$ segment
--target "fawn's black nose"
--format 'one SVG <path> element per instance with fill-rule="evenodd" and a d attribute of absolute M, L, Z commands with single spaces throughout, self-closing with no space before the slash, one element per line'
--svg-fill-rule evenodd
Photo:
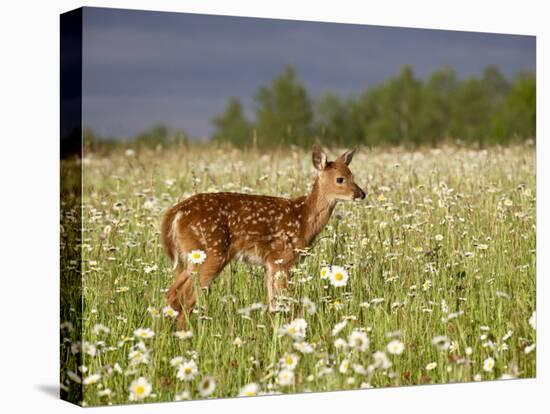
<path fill-rule="evenodd" d="M 365 199 L 366 195 L 366 194 L 363 190 L 358 187 L 357 186 L 357 190 L 354 195 L 354 200 L 357 201 Z"/>

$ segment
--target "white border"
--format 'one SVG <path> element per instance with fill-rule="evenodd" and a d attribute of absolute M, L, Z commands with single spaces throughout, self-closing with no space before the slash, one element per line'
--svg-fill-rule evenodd
<path fill-rule="evenodd" d="M 2 62 L 0 66 L 2 112 L 0 162 L 1 173 L 0 232 L 1 247 L 0 273 L 1 335 L 0 339 L 2 411 L 13 412 L 36 410 L 42 413 L 63 413 L 78 409 L 51 396 L 57 384 L 58 324 L 58 155 L 59 49 L 58 45 L 59 13 L 82 6 L 79 1 L 59 0 L 55 2 L 11 2 L 3 5 L 0 20 Z M 272 397 L 113 407 L 112 412 L 181 412 L 185 410 L 207 412 L 305 412 L 367 411 L 440 413 L 489 412 L 523 412 L 542 405 L 549 388 L 548 329 L 544 329 L 548 316 L 548 284 L 543 276 L 549 273 L 548 261 L 543 254 L 548 242 L 548 185 L 542 186 L 548 178 L 548 168 L 543 161 L 543 155 L 549 155 L 547 138 L 549 105 L 548 83 L 549 63 L 547 12 L 542 1 L 524 0 L 520 2 L 456 0 L 452 1 L 411 1 L 355 2 L 344 0 L 325 2 L 272 1 L 158 0 L 89 0 L 84 5 L 310 20 L 537 35 L 538 111 L 538 264 L 537 269 L 538 363 L 536 380 L 528 380 L 452 385 L 425 386 L 394 389 L 322 393 Z"/>

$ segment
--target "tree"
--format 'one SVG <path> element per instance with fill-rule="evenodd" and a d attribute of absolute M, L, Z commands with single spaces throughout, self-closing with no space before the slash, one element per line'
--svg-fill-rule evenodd
<path fill-rule="evenodd" d="M 510 91 L 503 105 L 497 112 L 493 118 L 493 135 L 501 141 L 508 141 L 515 138 L 525 139 L 530 138 L 536 138 L 536 80 L 534 74 L 523 73 L 518 76 L 513 83 Z"/>
<path fill-rule="evenodd" d="M 422 138 L 428 141 L 434 146 L 440 141 L 449 137 L 453 107 L 459 85 L 456 75 L 453 69 L 449 67 L 444 67 L 443 69 L 432 72 L 424 85 L 422 96 L 422 103 L 418 120 Z"/>
<path fill-rule="evenodd" d="M 409 66 L 405 66 L 396 77 L 391 78 L 380 86 L 367 91 L 362 98 L 361 106 L 367 121 L 365 134 L 367 143 L 372 144 L 383 142 L 394 144 L 409 143 L 419 143 L 422 138 L 417 120 L 419 115 L 421 101 L 422 83 L 414 77 L 413 71 Z"/>
<path fill-rule="evenodd" d="M 351 99 L 343 100 L 337 96 L 326 92 L 315 105 L 315 134 L 323 144 L 336 144 L 340 146 L 356 144 L 361 141 L 362 131 L 360 120 L 359 113 L 356 109 L 357 106 L 355 101 Z"/>
<path fill-rule="evenodd" d="M 298 80 L 294 70 L 290 67 L 286 67 L 284 71 L 272 81 L 270 85 L 260 87 L 255 99 L 256 103 L 256 125 L 259 145 L 268 145 L 289 144 L 308 145 L 312 142 L 311 133 L 312 110 L 310 101 L 304 87 Z"/>
<path fill-rule="evenodd" d="M 212 121 L 216 128 L 216 130 L 212 138 L 217 141 L 221 141 L 225 140 L 230 142 L 239 147 L 243 147 L 252 143 L 252 125 L 245 119 L 243 108 L 239 100 L 235 98 L 230 98 L 223 113 L 213 118 Z"/>

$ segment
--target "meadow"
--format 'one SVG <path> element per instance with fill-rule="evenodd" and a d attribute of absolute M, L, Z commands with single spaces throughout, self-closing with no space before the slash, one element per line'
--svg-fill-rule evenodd
<path fill-rule="evenodd" d="M 61 267 L 74 270 L 81 266 L 82 290 L 65 290 L 61 315 L 61 380 L 63 397 L 86 406 L 160 401 L 478 381 L 535 377 L 536 371 L 535 289 L 536 285 L 536 185 L 534 144 L 476 149 L 453 146 L 412 150 L 401 148 L 360 149 L 350 166 L 356 181 L 368 194 L 364 202 L 340 202 L 327 226 L 293 272 L 290 291 L 282 312 L 268 313 L 263 269 L 233 261 L 207 291 L 201 291 L 188 331 L 175 331 L 174 312 L 167 307 L 165 293 L 173 279 L 172 267 L 159 242 L 159 228 L 162 212 L 180 199 L 199 192 L 231 191 L 292 197 L 306 194 L 314 176 L 310 152 L 295 147 L 267 152 L 203 145 L 153 150 L 120 149 L 109 154 L 87 153 L 83 161 L 82 234 L 72 247 L 62 236 Z M 335 286 L 322 270 L 330 266 L 342 266 L 349 276 L 344 286 Z M 66 207 L 61 222 L 66 235 L 77 222 L 74 210 Z M 69 259 L 71 249 L 82 249 L 82 264 Z M 329 159 L 341 151 L 329 149 Z"/>

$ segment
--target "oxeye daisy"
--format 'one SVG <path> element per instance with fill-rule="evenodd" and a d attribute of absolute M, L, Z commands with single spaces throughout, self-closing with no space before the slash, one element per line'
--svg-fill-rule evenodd
<path fill-rule="evenodd" d="M 483 370 L 487 372 L 491 372 L 493 369 L 495 364 L 495 360 L 491 357 L 489 357 L 485 359 L 483 365 Z"/>
<path fill-rule="evenodd" d="M 308 354 L 313 353 L 314 349 L 312 345 L 305 341 L 300 341 L 298 342 L 294 342 L 293 347 L 298 351 L 304 354 Z"/>
<path fill-rule="evenodd" d="M 348 369 L 349 369 L 350 363 L 348 359 L 343 359 L 339 367 L 339 372 L 343 374 L 347 373 Z"/>
<path fill-rule="evenodd" d="M 83 342 L 82 345 L 82 352 L 93 357 L 96 356 L 97 352 L 96 346 L 94 344 L 87 342 Z"/>
<path fill-rule="evenodd" d="M 167 305 L 169 306 L 165 306 L 162 310 L 163 315 L 168 318 L 175 319 L 178 315 L 180 313 L 171 307 L 171 306 Z"/>
<path fill-rule="evenodd" d="M 307 327 L 307 322 L 301 318 L 297 318 L 290 323 L 283 326 L 279 329 L 279 336 L 287 335 L 296 341 L 301 341 L 305 339 Z"/>
<path fill-rule="evenodd" d="M 191 398 L 190 392 L 186 390 L 180 393 L 175 395 L 175 401 L 177 401 L 190 400 Z"/>
<path fill-rule="evenodd" d="M 437 367 L 437 363 L 435 362 L 431 362 L 427 364 L 425 368 L 428 371 L 430 371 L 436 368 Z"/>
<path fill-rule="evenodd" d="M 148 339 L 153 337 L 154 336 L 154 332 L 152 329 L 148 328 L 139 328 L 134 331 L 134 335 L 138 338 L 143 339 Z"/>
<path fill-rule="evenodd" d="M 392 364 L 385 353 L 381 351 L 377 351 L 373 353 L 374 367 L 376 368 L 385 369 L 383 370 L 390 368 Z"/>
<path fill-rule="evenodd" d="M 320 271 L 320 275 L 321 279 L 328 279 L 329 276 L 331 272 L 331 268 L 327 266 L 323 267 L 322 267 Z"/>
<path fill-rule="evenodd" d="M 130 395 L 129 399 L 132 401 L 138 401 L 144 399 L 151 394 L 152 388 L 151 384 L 144 377 L 140 377 L 132 382 L 129 388 Z"/>
<path fill-rule="evenodd" d="M 244 397 L 254 396 L 258 395 L 259 389 L 259 385 L 255 383 L 251 383 L 246 385 L 240 390 L 239 396 L 246 396 Z"/>
<path fill-rule="evenodd" d="M 350 348 L 357 349 L 362 352 L 366 351 L 369 345 L 369 340 L 367 335 L 365 332 L 354 329 L 350 334 L 348 338 L 348 344 Z"/>
<path fill-rule="evenodd" d="M 348 322 L 346 321 L 348 320 L 343 320 L 335 325 L 331 333 L 333 337 L 334 336 L 337 336 L 346 326 Z"/>
<path fill-rule="evenodd" d="M 205 261 L 206 257 L 206 253 L 204 251 L 200 250 L 192 250 L 188 255 L 188 260 L 193 264 L 201 264 Z"/>
<path fill-rule="evenodd" d="M 195 378 L 198 373 L 198 368 L 196 364 L 192 359 L 187 361 L 183 361 L 179 366 L 176 376 L 179 379 L 185 381 L 191 381 Z"/>
<path fill-rule="evenodd" d="M 299 358 L 296 354 L 292 353 L 286 353 L 280 360 L 280 364 L 284 369 L 293 370 L 295 369 L 298 363 L 299 359 Z"/>
<path fill-rule="evenodd" d="M 99 374 L 91 374 L 83 379 L 82 383 L 85 385 L 88 385 L 93 384 L 98 382 L 101 377 L 101 375 Z"/>
<path fill-rule="evenodd" d="M 108 334 L 110 333 L 110 329 L 106 326 L 102 324 L 97 324 L 95 325 L 94 326 L 93 331 L 95 335 Z"/>
<path fill-rule="evenodd" d="M 206 376 L 199 384 L 198 389 L 201 396 L 204 397 L 210 396 L 215 390 L 216 386 L 216 383 L 213 377 L 209 376 Z"/>
<path fill-rule="evenodd" d="M 329 275 L 329 279 L 331 284 L 336 287 L 341 287 L 346 286 L 347 282 L 349 278 L 348 272 L 342 267 L 340 266 L 333 266 Z"/>
<path fill-rule="evenodd" d="M 184 361 L 183 357 L 181 356 L 176 356 L 170 360 L 170 365 L 173 367 L 177 367 L 181 365 Z"/>
<path fill-rule="evenodd" d="M 387 350 L 390 354 L 399 355 L 403 352 L 404 348 L 404 344 L 401 341 L 397 340 L 392 340 L 387 346 Z"/>
<path fill-rule="evenodd" d="M 173 335 L 180 339 L 189 339 L 193 337 L 193 335 L 192 331 L 187 331 L 181 330 L 183 331 L 175 331 Z"/>
<path fill-rule="evenodd" d="M 348 344 L 346 340 L 342 338 L 337 338 L 334 342 L 334 347 L 338 350 L 346 351 L 348 347 Z"/>
<path fill-rule="evenodd" d="M 439 335 L 441 336 L 436 336 L 432 338 L 432 343 L 438 350 L 443 351 L 449 349 L 450 345 L 450 343 L 448 337 L 443 335 Z"/>
<path fill-rule="evenodd" d="M 284 386 L 288 386 L 293 384 L 294 382 L 294 373 L 292 370 L 284 369 L 279 372 L 277 378 L 279 385 Z"/>

